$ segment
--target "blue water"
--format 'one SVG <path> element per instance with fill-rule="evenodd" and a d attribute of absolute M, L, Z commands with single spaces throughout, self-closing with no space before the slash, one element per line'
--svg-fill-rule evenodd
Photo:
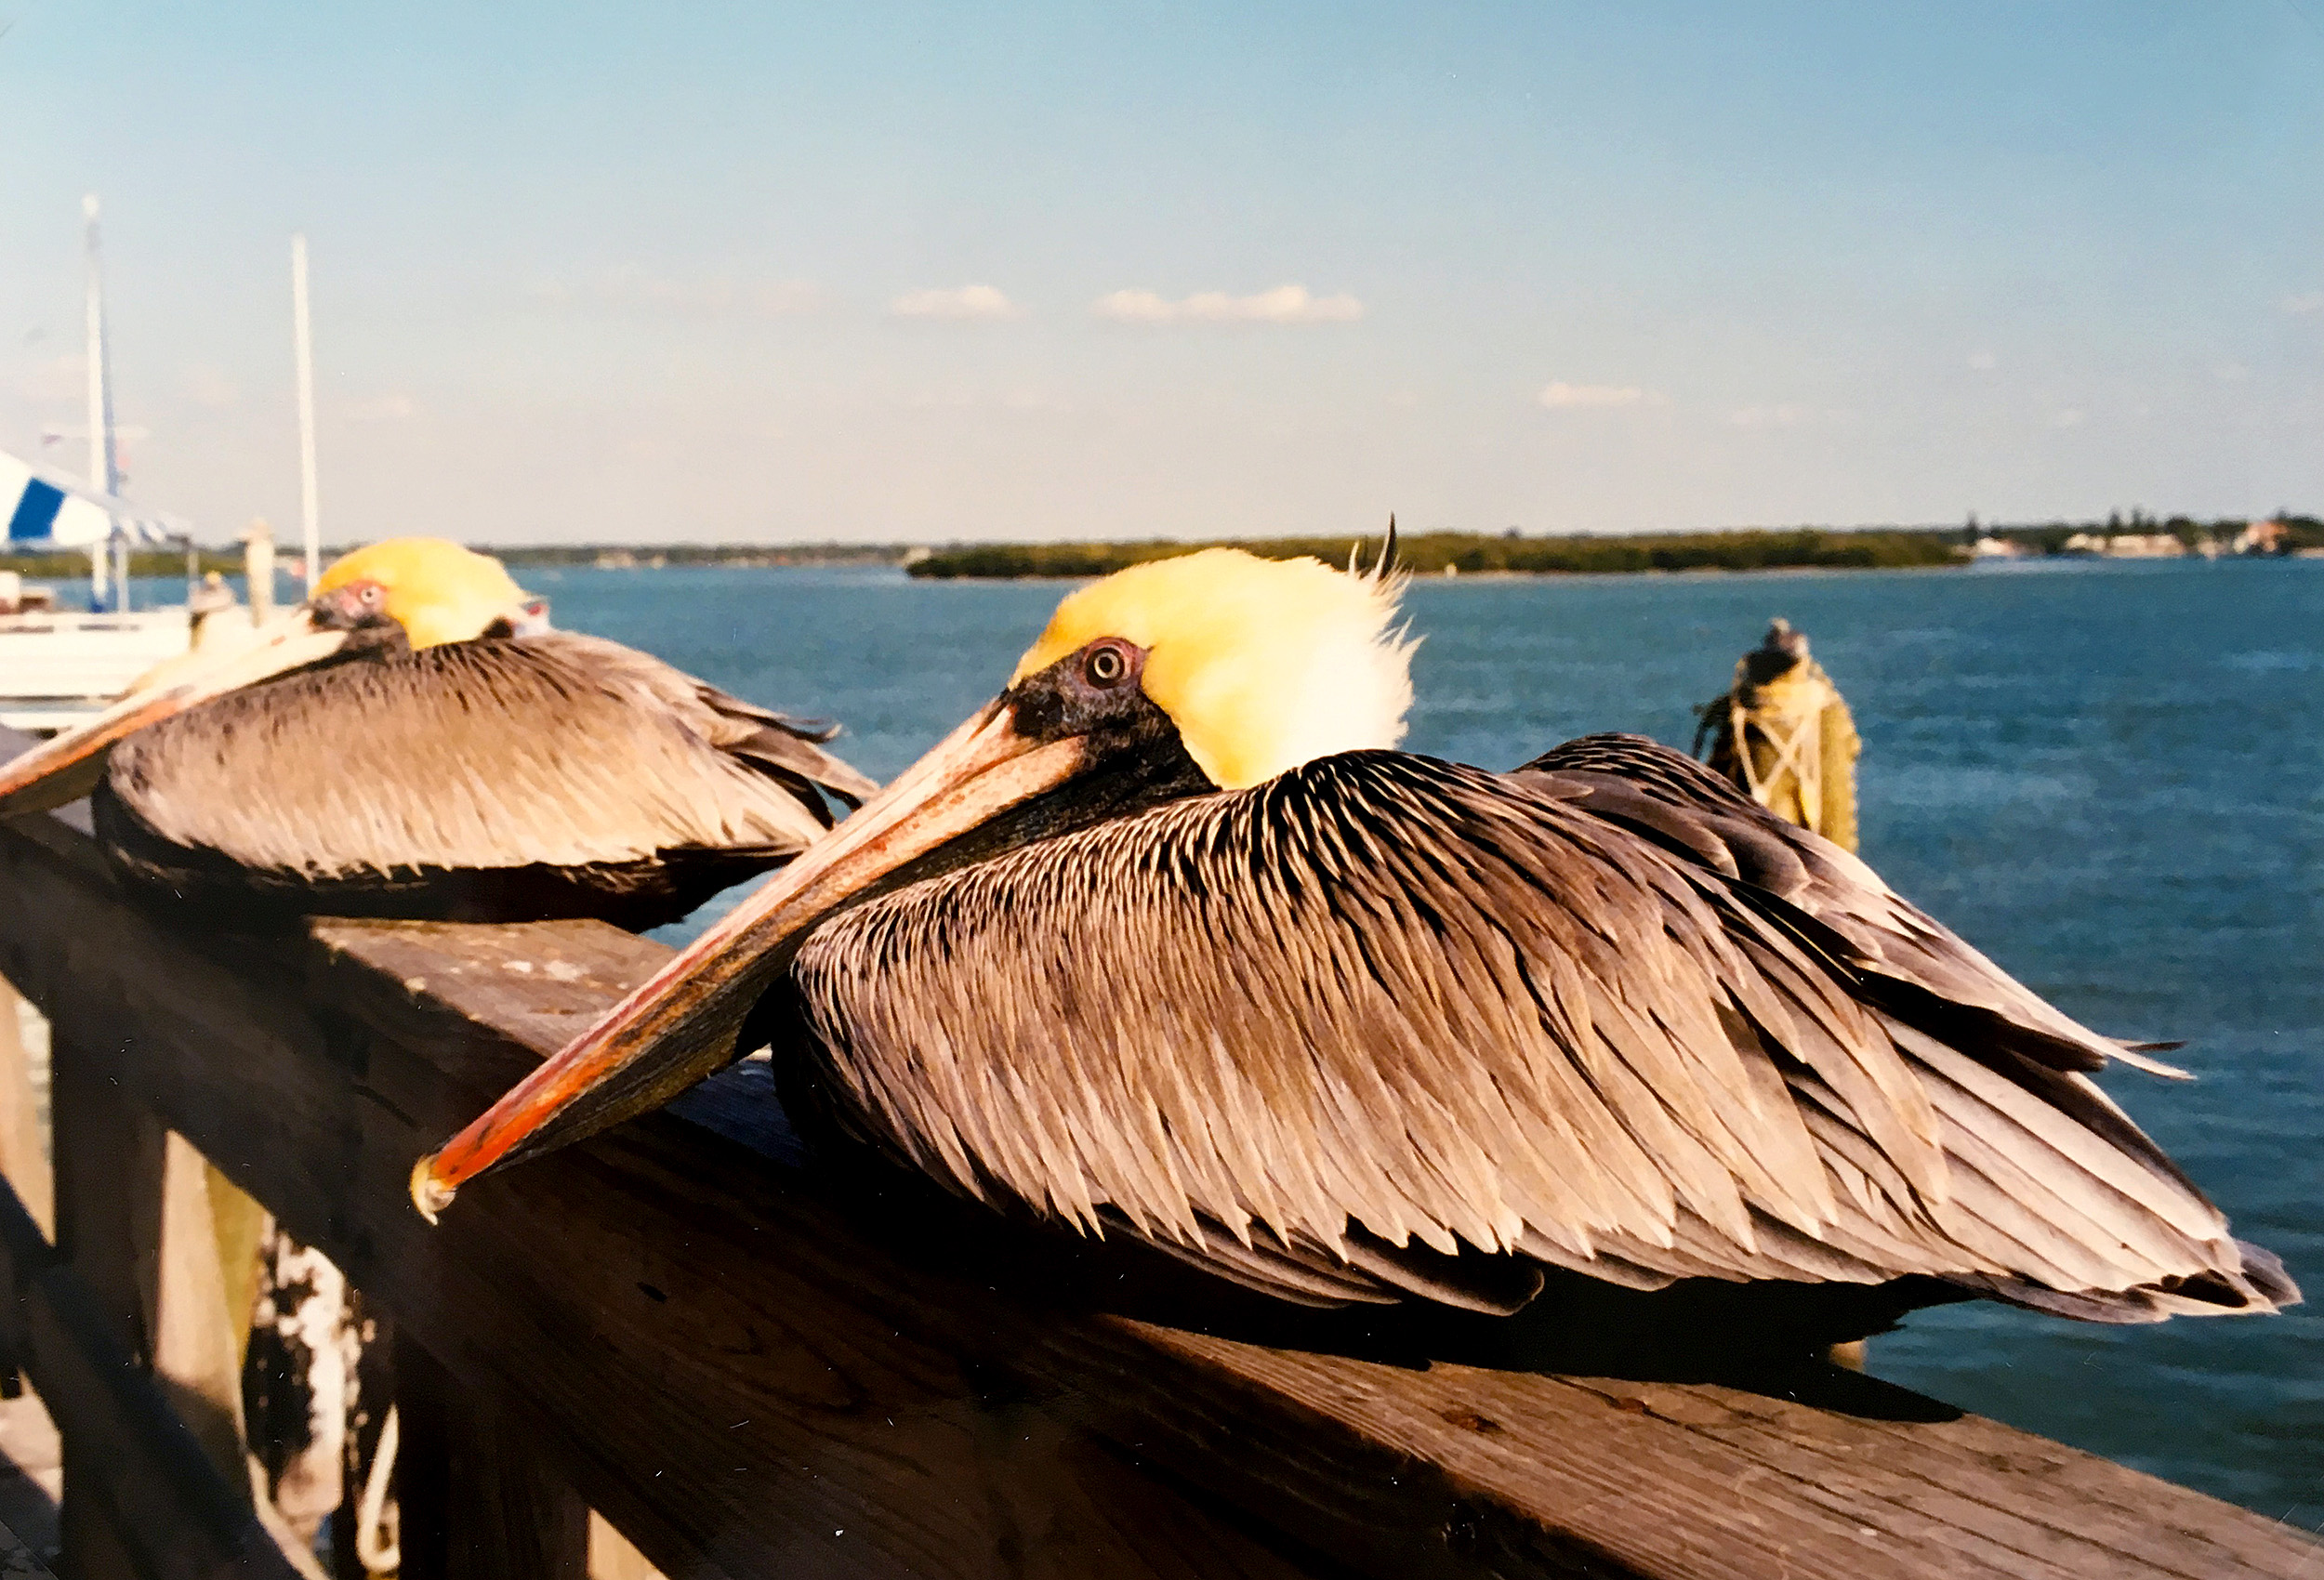
<path fill-rule="evenodd" d="M 1620 728 L 1686 745 L 1695 704 L 1723 689 L 1735 657 L 1778 613 L 1801 625 L 1850 701 L 1866 744 L 1860 778 L 1865 856 L 1893 883 L 2079 1019 L 2121 1036 L 2185 1039 L 2191 1086 L 2120 1073 L 2108 1087 L 2226 1208 L 2242 1236 L 2269 1244 L 2324 1301 L 2324 562 L 2069 563 L 1972 572 L 1424 582 L 1407 600 L 1419 651 L 1411 747 L 1506 768 L 1573 734 Z M 2100 1329 L 1981 1304 L 1925 1312 L 1871 1347 L 1871 1369 L 1894 1381 L 2315 1529 L 2324 1516 L 2324 1314 Z M 841 751 L 874 776 L 891 776 L 996 691 L 1060 595 L 1053 584 L 915 584 L 887 571 L 532 573 L 562 625 L 632 642 L 756 702 L 844 719 Z"/>

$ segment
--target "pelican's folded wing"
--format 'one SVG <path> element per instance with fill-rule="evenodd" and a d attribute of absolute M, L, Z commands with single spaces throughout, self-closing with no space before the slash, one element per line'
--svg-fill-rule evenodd
<path fill-rule="evenodd" d="M 1250 1282 L 1282 1262 L 1458 1299 L 1461 1251 L 1505 1252 L 1646 1285 L 1687 1276 L 1874 1282 L 1921 1272 L 2036 1304 L 2068 1300 L 2122 1321 L 2188 1310 L 2262 1310 L 2290 1291 L 2227 1237 L 2222 1218 L 2086 1083 L 2000 1048 L 1950 1045 L 1859 995 L 1854 971 L 1775 910 L 1789 902 L 1536 783 L 1393 752 L 1320 759 L 1253 789 L 1178 803 L 1035 845 L 870 902 L 819 929 L 792 968 L 841 1108 L 866 1136 L 964 1193 L 1021 1204 L 1091 1232 L 1123 1227 Z"/>
<path fill-rule="evenodd" d="M 1759 806 L 1694 759 L 1643 736 L 1609 733 L 1569 741 L 1516 770 L 1512 778 L 1654 840 L 1669 851 L 1742 881 L 1747 896 L 1763 892 L 1789 903 L 1774 911 L 1809 943 L 1868 978 L 1868 995 L 1917 1020 L 1978 1020 L 1962 1034 L 1996 1040 L 2056 1069 L 2096 1071 L 2113 1058 L 2173 1077 L 2184 1073 L 2140 1056 L 2140 1047 L 2100 1035 L 2053 1007 L 1893 890 L 1857 856 Z"/>
<path fill-rule="evenodd" d="M 794 853 L 827 827 L 831 816 L 812 791 L 728 749 L 720 738 L 743 728 L 698 697 L 699 684 L 642 653 L 594 639 L 557 634 L 454 643 L 315 669 L 222 697 L 124 741 L 111 763 L 111 789 L 152 834 L 183 848 L 217 852 L 242 867 L 321 880 L 407 868 L 582 867 L 647 862 L 671 849 Z"/>
<path fill-rule="evenodd" d="M 821 746 L 839 733 L 839 725 L 825 719 L 800 719 L 744 701 L 640 652 L 604 639 L 555 631 L 523 639 L 529 646 L 553 648 L 567 663 L 620 678 L 620 683 L 652 698 L 667 713 L 720 750 L 777 779 L 827 827 L 830 822 L 820 797 L 827 796 L 852 808 L 878 790 L 878 783 Z"/>

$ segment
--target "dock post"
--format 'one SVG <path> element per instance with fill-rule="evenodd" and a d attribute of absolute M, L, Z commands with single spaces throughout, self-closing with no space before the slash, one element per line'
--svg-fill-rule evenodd
<path fill-rule="evenodd" d="M 244 547 L 245 596 L 253 625 L 264 626 L 271 617 L 274 593 L 274 546 L 271 526 L 263 519 L 255 519 L 241 535 Z"/>
<path fill-rule="evenodd" d="M 136 1362 L 150 1365 L 165 1152 L 162 1126 L 125 1095 L 99 1060 L 76 1048 L 52 1025 L 51 1082 L 56 1215 L 59 1253 L 93 1294 L 100 1312 Z M 64 1435 L 63 1443 L 64 1491 L 59 1512 L 60 1566 L 66 1580 L 134 1580 L 135 1569 L 112 1525 L 91 1459 L 108 1449 Z"/>
<path fill-rule="evenodd" d="M 205 1159 L 180 1136 L 165 1131 L 154 1292 L 152 1366 L 165 1396 L 230 1485 L 246 1490 L 249 1484 L 241 1396 L 239 1327 L 246 1333 L 248 1308 L 245 1300 L 238 1324 L 229 1291 L 245 1281 L 227 1278 L 221 1264 L 218 1229 Z M 246 1247 L 246 1259 L 256 1258 L 254 1243 Z"/>
<path fill-rule="evenodd" d="M 250 1485 L 243 1432 L 236 1324 L 220 1260 L 206 1163 L 190 1142 L 165 1129 L 92 1058 L 59 1036 L 52 1043 L 52 1102 L 59 1251 L 95 1293 L 117 1336 L 139 1364 L 148 1368 L 229 1489 L 248 1500 Z M 91 1448 L 64 1442 L 65 1495 L 59 1516 L 66 1567 L 89 1580 L 128 1571 L 111 1567 L 118 1548 L 105 1513 L 77 1493 L 75 1468 Z"/>

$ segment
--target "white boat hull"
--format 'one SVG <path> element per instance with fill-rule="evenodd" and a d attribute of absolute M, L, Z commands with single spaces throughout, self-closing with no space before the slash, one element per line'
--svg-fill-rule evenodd
<path fill-rule="evenodd" d="M 49 734 L 87 719 L 126 691 L 136 678 L 155 665 L 188 652 L 191 629 L 186 609 L 177 607 L 121 613 L 38 612 L 0 616 L 0 725 L 32 733 Z"/>

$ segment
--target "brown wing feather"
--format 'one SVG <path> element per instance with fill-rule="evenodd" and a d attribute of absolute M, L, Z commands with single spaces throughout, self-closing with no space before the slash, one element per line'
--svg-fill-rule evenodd
<path fill-rule="evenodd" d="M 1993 1016 L 1976 1029 L 2058 1069 L 2097 1070 L 2117 1058 L 2163 1073 L 2181 1074 L 2079 1024 L 2014 980 L 1977 951 L 1894 891 L 1858 857 L 1760 807 L 1694 759 L 1643 736 L 1604 733 L 1569 742 L 1525 765 L 1512 776 L 1655 840 L 1666 849 L 1786 902 L 1818 926 L 1796 929 L 1821 947 L 1891 984 L 1882 1002 L 1909 1017 L 1948 1013 Z"/>
<path fill-rule="evenodd" d="M 1319 760 L 1256 789 L 1186 801 L 1038 844 L 882 898 L 825 925 L 793 967 L 835 1090 L 866 1135 L 962 1192 L 1021 1203 L 1091 1232 L 1125 1226 L 1196 1259 L 1217 1257 L 1221 1233 L 1266 1257 L 1322 1249 L 1363 1273 L 1397 1247 L 1507 1251 L 1639 1284 L 1693 1276 L 1876 1282 L 1913 1272 L 1957 1280 L 2015 1299 L 2065 1290 L 2119 1318 L 2268 1302 L 2212 1206 L 2148 1160 L 2152 1148 L 2084 1082 L 1992 1048 L 1956 1049 L 1866 1000 L 1852 974 L 1771 910 L 1788 902 L 1584 808 L 1563 787 L 1386 752 Z"/>
<path fill-rule="evenodd" d="M 739 703 L 642 653 L 594 638 L 551 633 L 385 652 L 231 694 L 125 741 L 110 764 L 110 787 L 156 834 L 183 846 L 217 851 L 243 866 L 325 879 L 411 867 L 481 869 L 540 863 L 574 867 L 646 861 L 667 849 L 747 849 L 777 856 L 798 850 L 832 821 L 817 789 L 852 800 L 868 783 L 779 717 Z"/>

